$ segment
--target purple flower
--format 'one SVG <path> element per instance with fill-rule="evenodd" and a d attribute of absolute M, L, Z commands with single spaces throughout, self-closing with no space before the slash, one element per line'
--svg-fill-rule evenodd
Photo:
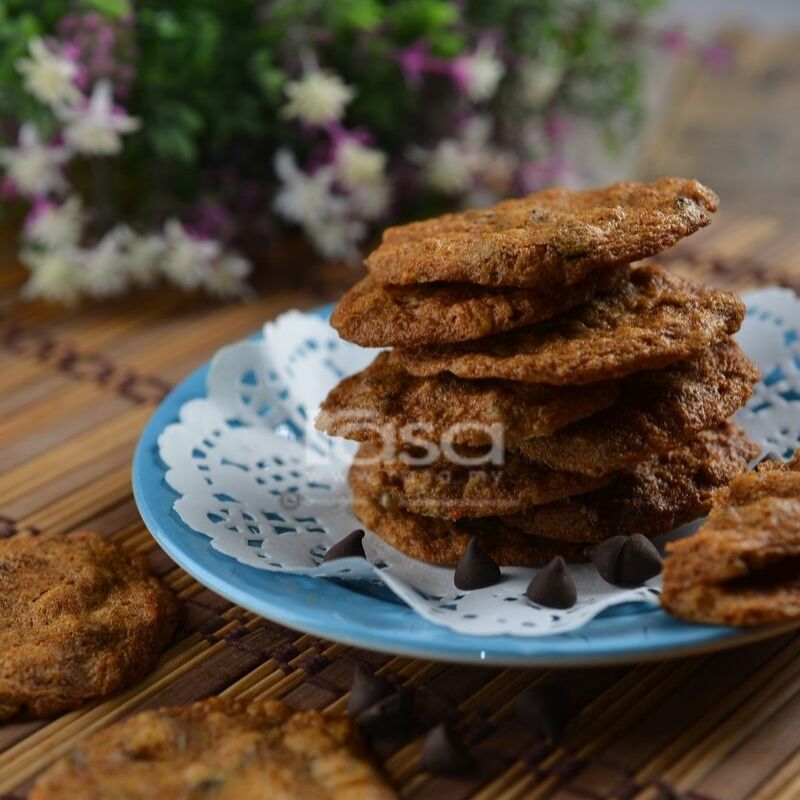
<path fill-rule="evenodd" d="M 700 55 L 707 66 L 713 70 L 717 71 L 721 71 L 725 69 L 730 65 L 732 58 L 732 54 L 729 48 L 721 43 L 711 43 L 701 48 Z"/>
<path fill-rule="evenodd" d="M 686 49 L 688 40 L 685 29 L 682 25 L 676 24 L 665 30 L 662 35 L 661 42 L 666 51 L 674 55 L 681 53 Z"/>
<path fill-rule="evenodd" d="M 397 56 L 397 59 L 404 74 L 407 84 L 411 87 L 416 87 L 420 85 L 425 72 L 429 70 L 431 59 L 428 53 L 427 44 L 421 40 L 400 50 Z"/>
<path fill-rule="evenodd" d="M 570 123 L 568 119 L 562 115 L 558 114 L 551 114 L 545 122 L 545 132 L 548 138 L 552 142 L 560 142 L 568 135 L 570 128 Z"/>

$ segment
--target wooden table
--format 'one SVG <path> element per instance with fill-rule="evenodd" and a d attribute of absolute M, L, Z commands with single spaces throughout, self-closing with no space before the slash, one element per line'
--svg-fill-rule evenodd
<path fill-rule="evenodd" d="M 719 655 L 631 667 L 559 672 L 572 697 L 573 717 L 567 742 L 557 748 L 544 744 L 514 722 L 513 701 L 522 688 L 551 676 L 551 671 L 453 666 L 364 652 L 291 631 L 258 618 L 212 594 L 179 569 L 157 548 L 137 515 L 130 489 L 130 462 L 136 439 L 157 403 L 175 382 L 206 360 L 220 346 L 256 330 L 263 321 L 292 306 L 307 308 L 334 298 L 355 275 L 342 269 L 322 271 L 313 290 L 282 289 L 243 305 L 214 306 L 171 294 L 141 297 L 74 312 L 16 300 L 20 273 L 7 269 L 0 280 L 0 536 L 23 530 L 70 531 L 89 527 L 150 558 L 153 568 L 181 598 L 185 614 L 181 629 L 156 671 L 130 690 L 50 721 L 14 722 L 0 727 L 0 794 L 21 798 L 36 774 L 85 735 L 139 709 L 191 701 L 213 694 L 282 698 L 296 707 L 342 708 L 355 664 L 366 662 L 417 688 L 423 710 L 414 736 L 401 747 L 380 754 L 391 780 L 410 797 L 659 798 L 690 790 L 693 798 L 800 798 L 800 636 L 790 635 Z M 765 282 L 784 282 L 800 290 L 800 233 L 786 233 L 779 221 L 724 217 L 669 256 L 670 267 L 711 282 L 740 288 Z M 455 720 L 484 759 L 483 772 L 468 781 L 437 780 L 415 770 L 423 732 L 441 718 Z"/>

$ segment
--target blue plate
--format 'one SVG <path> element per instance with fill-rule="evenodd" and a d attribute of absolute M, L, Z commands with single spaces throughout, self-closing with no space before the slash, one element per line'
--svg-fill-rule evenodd
<path fill-rule="evenodd" d="M 139 440 L 133 462 L 133 492 L 143 520 L 158 543 L 179 566 L 211 590 L 250 611 L 294 629 L 350 645 L 395 654 L 453 662 L 481 664 L 560 667 L 620 663 L 676 657 L 735 646 L 784 632 L 789 626 L 742 630 L 726 627 L 685 624 L 658 610 L 640 605 L 611 609 L 577 631 L 546 637 L 478 637 L 459 634 L 426 621 L 401 602 L 382 593 L 365 595 L 359 588 L 340 581 L 264 571 L 243 565 L 211 548 L 209 538 L 189 528 L 172 509 L 177 494 L 164 481 L 166 467 L 158 456 L 157 439 L 166 426 L 178 420 L 179 408 L 189 400 L 204 396 L 208 364 L 187 377 L 158 407 Z M 316 311 L 327 319 L 330 306 Z"/>

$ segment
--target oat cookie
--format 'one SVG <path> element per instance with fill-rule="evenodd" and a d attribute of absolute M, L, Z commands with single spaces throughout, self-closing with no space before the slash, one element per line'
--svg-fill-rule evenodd
<path fill-rule="evenodd" d="M 341 381 L 328 395 L 315 422 L 317 428 L 331 435 L 361 441 L 381 442 L 383 426 L 390 426 L 393 432 L 417 423 L 425 424 L 428 440 L 439 441 L 445 431 L 451 431 L 455 444 L 480 445 L 492 441 L 488 429 L 491 425 L 501 426 L 508 441 L 526 437 L 547 435 L 564 426 L 610 406 L 619 396 L 619 388 L 616 382 L 601 382 L 590 386 L 562 387 L 491 380 L 466 381 L 448 374 L 426 377 L 411 376 L 400 367 L 395 352 L 383 352 L 366 369 Z"/>
<path fill-rule="evenodd" d="M 598 291 L 608 291 L 627 277 L 629 270 L 626 264 L 590 275 L 574 285 L 553 287 L 537 291 L 519 288 L 490 288 L 467 284 L 426 284 L 408 287 L 381 287 L 369 276 L 358 283 L 343 296 L 332 314 L 331 324 L 343 338 L 365 347 L 406 346 L 466 341 L 522 327 L 553 317 L 589 300 Z"/>
<path fill-rule="evenodd" d="M 509 443 L 527 458 L 557 469 L 600 475 L 629 468 L 652 455 L 669 451 L 704 430 L 716 427 L 746 403 L 759 376 L 757 369 L 732 339 L 726 339 L 693 359 L 676 363 L 660 370 L 637 373 L 623 380 L 620 399 L 608 410 L 563 428 L 547 436 L 531 438 Z"/>
<path fill-rule="evenodd" d="M 784 622 L 800 619 L 800 451 L 790 463 L 769 462 L 734 479 L 729 488 L 716 492 L 709 521 L 694 535 L 668 545 L 661 602 L 666 611 L 689 621 L 747 626 Z"/>
<path fill-rule="evenodd" d="M 552 469 L 533 463 L 514 453 L 505 453 L 503 465 L 464 466 L 452 463 L 443 457 L 428 466 L 411 466 L 399 455 L 389 460 L 379 460 L 381 447 L 362 443 L 349 474 L 350 483 L 356 492 L 375 498 L 386 508 L 398 508 L 417 514 L 454 520 L 466 517 L 485 517 L 516 513 L 531 506 L 541 505 L 590 491 L 608 482 L 609 478 L 598 478 Z M 465 454 L 474 457 L 480 455 L 481 450 Z"/>
<path fill-rule="evenodd" d="M 427 376 L 447 371 L 465 379 L 490 378 L 550 384 L 580 384 L 618 378 L 647 369 L 657 369 L 698 354 L 739 329 L 745 313 L 744 303 L 734 294 L 706 287 L 671 274 L 655 264 L 634 268 L 629 282 L 554 320 L 476 341 L 456 344 L 397 349 L 396 353 L 402 365 L 412 374 Z"/>
<path fill-rule="evenodd" d="M 98 534 L 87 532 L 70 535 L 17 536 L 0 541 L 0 573 L 3 589 L 0 600 L 0 720 L 20 712 L 40 718 L 71 709 L 92 698 L 103 697 L 140 679 L 154 666 L 176 627 L 177 605 L 171 593 L 149 573 L 144 559 L 126 552 Z"/>
<path fill-rule="evenodd" d="M 668 532 L 704 514 L 710 509 L 712 491 L 725 486 L 759 450 L 736 425 L 726 423 L 715 430 L 706 431 L 674 451 L 651 458 L 627 473 L 619 474 L 608 486 L 582 496 L 527 510 L 522 514 L 504 518 L 505 522 L 535 536 L 555 539 L 599 542 L 616 535 L 642 534 L 651 538 Z"/>
<path fill-rule="evenodd" d="M 512 528 L 496 518 L 477 520 L 464 520 L 457 522 L 412 514 L 398 509 L 387 510 L 370 497 L 354 494 L 353 510 L 362 523 L 387 543 L 412 558 L 438 565 L 455 566 L 463 555 L 470 540 L 476 537 L 481 548 L 499 565 L 543 566 L 559 554 L 570 562 L 585 561 L 587 557 L 584 545 L 573 542 L 565 542 L 528 535 Z"/>
<path fill-rule="evenodd" d="M 406 285 L 436 281 L 463 282 L 494 286 L 514 286 L 544 289 L 550 286 L 576 283 L 596 269 L 637 260 L 660 252 L 709 223 L 719 201 L 714 193 L 695 180 L 664 178 L 648 184 L 623 182 L 601 189 L 586 190 L 550 189 L 524 198 L 505 201 L 491 208 L 466 211 L 386 229 L 380 246 L 365 261 L 373 278 L 382 285 Z"/>
<path fill-rule="evenodd" d="M 323 715 L 315 711 L 293 712 L 278 701 L 253 701 L 249 703 L 229 698 L 213 698 L 190 705 L 142 712 L 93 735 L 81 742 L 70 756 L 56 763 L 39 779 L 31 793 L 30 800 L 47 800 L 70 797 L 85 800 L 100 800 L 106 798 L 166 798 L 232 800 L 255 800 L 268 797 L 296 800 L 327 798 L 366 800 L 388 800 L 397 796 L 368 758 L 354 723 L 348 717 Z"/>

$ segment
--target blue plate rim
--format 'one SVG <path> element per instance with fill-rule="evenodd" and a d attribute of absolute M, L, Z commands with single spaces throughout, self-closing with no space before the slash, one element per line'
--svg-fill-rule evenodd
<path fill-rule="evenodd" d="M 783 633 L 796 625 L 773 626 L 744 630 L 720 626 L 690 624 L 673 619 L 659 609 L 623 616 L 599 617 L 577 632 L 544 637 L 468 636 L 425 621 L 405 605 L 365 596 L 333 580 L 263 571 L 240 563 L 213 550 L 206 536 L 187 527 L 171 507 L 177 495 L 164 481 L 166 467 L 158 456 L 157 439 L 165 427 L 178 419 L 180 407 L 188 400 L 204 396 L 208 361 L 186 378 L 164 398 L 148 422 L 136 446 L 132 468 L 133 499 L 149 531 L 172 560 L 203 585 L 232 602 L 256 614 L 293 629 L 322 638 L 384 653 L 450 662 L 505 666 L 571 667 L 629 663 L 681 657 L 738 646 Z M 330 315 L 331 305 L 312 310 L 324 319 Z M 633 618 L 646 624 L 629 626 Z"/>

